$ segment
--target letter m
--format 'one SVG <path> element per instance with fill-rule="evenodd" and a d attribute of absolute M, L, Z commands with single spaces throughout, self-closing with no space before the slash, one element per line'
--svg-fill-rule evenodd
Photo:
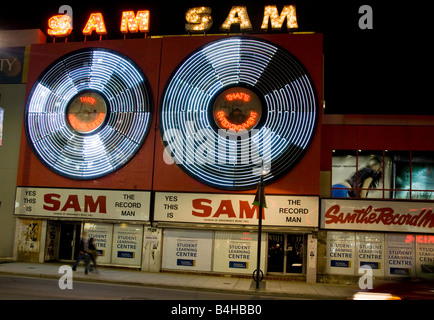
<path fill-rule="evenodd" d="M 264 15 L 262 24 L 260 29 L 267 30 L 269 21 L 271 19 L 271 26 L 273 30 L 280 30 L 286 17 L 287 20 L 287 29 L 293 29 L 298 28 L 296 13 L 296 9 L 294 5 L 286 5 L 284 6 L 280 15 L 278 13 L 277 7 L 274 5 L 264 6 Z"/>
<path fill-rule="evenodd" d="M 148 10 L 144 10 L 142 11 L 138 11 L 136 16 L 133 11 L 124 11 L 122 14 L 121 26 L 120 31 L 123 33 L 129 33 L 127 32 L 135 33 L 139 31 L 142 32 L 149 32 L 149 18 L 150 14 Z"/>
<path fill-rule="evenodd" d="M 250 219 L 254 218 L 254 216 L 258 217 L 259 215 L 259 207 L 255 205 L 251 206 L 250 205 L 248 201 L 240 201 L 242 200 L 239 201 L 240 207 L 240 218 L 244 218 Z M 263 210 L 262 214 L 262 218 L 263 220 L 265 219 L 264 210 Z"/>
<path fill-rule="evenodd" d="M 99 213 L 107 213 L 106 204 L 106 196 L 98 196 L 95 202 L 92 196 L 85 195 L 85 203 L 84 212 L 97 212 L 98 206 L 99 208 Z"/>

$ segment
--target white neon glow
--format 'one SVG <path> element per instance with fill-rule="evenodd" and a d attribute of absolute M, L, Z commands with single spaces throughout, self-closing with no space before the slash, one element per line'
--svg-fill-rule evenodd
<path fill-rule="evenodd" d="M 268 162 L 270 168 L 263 181 L 268 182 L 285 173 L 300 160 L 312 138 L 316 127 L 317 111 L 316 100 L 313 86 L 302 64 L 286 51 L 270 43 L 258 39 L 239 37 L 231 37 L 209 43 L 195 52 L 181 64 L 168 83 L 161 103 L 161 128 L 165 142 L 167 154 L 190 175 L 213 187 L 228 189 L 254 189 L 259 181 L 258 168 L 263 160 Z M 220 134 L 213 125 L 213 119 L 210 110 L 214 96 L 223 89 L 237 86 L 254 87 L 262 96 L 264 100 L 265 123 L 257 129 L 253 129 L 241 139 L 231 139 L 231 133 Z"/>
<path fill-rule="evenodd" d="M 102 49 L 95 48 L 76 52 L 66 56 L 48 68 L 35 84 L 27 105 L 26 118 L 26 132 L 33 149 L 43 163 L 58 173 L 74 179 L 90 179 L 103 176 L 115 171 L 131 159 L 140 147 L 149 128 L 151 108 L 150 92 L 144 77 L 136 66 L 120 54 Z M 98 130 L 89 134 L 81 134 L 73 130 L 68 124 L 66 118 L 66 113 L 69 102 L 79 93 L 86 90 L 95 91 L 106 99 L 109 114 L 106 124 Z"/>

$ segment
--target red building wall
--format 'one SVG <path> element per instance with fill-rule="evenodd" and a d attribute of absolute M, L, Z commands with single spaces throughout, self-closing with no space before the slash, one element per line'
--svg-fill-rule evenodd
<path fill-rule="evenodd" d="M 53 187 L 84 188 L 113 189 L 129 189 L 150 190 L 152 186 L 153 155 L 155 136 L 155 114 L 158 109 L 158 85 L 161 39 L 136 39 L 125 41 L 121 40 L 78 42 L 32 45 L 28 75 L 26 101 L 34 84 L 40 75 L 47 68 L 56 60 L 69 52 L 88 47 L 99 47 L 111 49 L 124 54 L 137 64 L 148 80 L 152 92 L 153 106 L 153 116 L 149 132 L 140 150 L 128 163 L 117 171 L 101 178 L 89 180 L 75 180 L 64 177 L 55 173 L 42 164 L 31 150 L 23 126 L 21 138 L 21 145 L 18 169 L 17 186 Z"/>
<path fill-rule="evenodd" d="M 158 116 L 159 106 L 165 85 L 176 68 L 191 52 L 210 42 L 226 36 L 197 36 L 193 37 L 175 37 L 123 40 L 112 40 L 32 45 L 28 75 L 27 97 L 38 78 L 53 62 L 67 53 L 86 47 L 101 47 L 114 50 L 125 55 L 138 65 L 148 80 L 152 92 L 153 106 L 151 127 L 141 149 L 128 163 L 117 171 L 101 178 L 89 180 L 75 180 L 58 175 L 43 165 L 33 153 L 29 144 L 23 127 L 22 131 L 17 184 L 19 186 L 115 189 L 130 189 L 164 191 L 201 192 L 226 192 L 221 190 L 209 187 L 195 180 L 182 171 L 176 164 L 168 165 L 163 160 L 164 147 L 159 129 Z M 296 194 L 315 195 L 319 194 L 321 140 L 321 111 L 318 110 L 319 118 L 317 127 L 313 140 L 303 158 L 289 173 L 267 186 L 267 194 Z M 308 72 L 316 89 L 318 106 L 321 106 L 322 94 L 323 63 L 322 48 L 322 34 L 300 35 L 277 34 L 279 35 L 260 35 L 255 37 L 265 39 L 286 49 L 302 63 Z M 250 194 L 256 190 L 244 191 Z"/>
<path fill-rule="evenodd" d="M 434 151 L 434 116 L 398 115 L 323 115 L 322 136 L 321 171 L 330 171 L 332 167 L 332 150 L 365 150 L 414 151 Z"/>

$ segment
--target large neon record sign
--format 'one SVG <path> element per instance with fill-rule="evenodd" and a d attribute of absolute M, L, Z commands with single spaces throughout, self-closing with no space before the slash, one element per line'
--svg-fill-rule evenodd
<path fill-rule="evenodd" d="M 25 127 L 28 140 L 34 152 L 43 164 L 58 174 L 75 179 L 91 179 L 104 176 L 117 170 L 128 162 L 140 148 L 149 129 L 152 105 L 151 93 L 146 79 L 140 70 L 131 60 L 117 52 L 100 48 L 91 48 L 75 51 L 62 57 L 47 68 L 34 85 L 28 99 L 25 117 Z"/>
<path fill-rule="evenodd" d="M 205 184 L 216 188 L 234 190 L 247 190 L 255 188 L 259 180 L 259 174 L 265 170 L 264 182 L 269 183 L 284 175 L 300 161 L 311 142 L 317 125 L 318 111 L 315 89 L 309 75 L 302 64 L 291 54 L 284 49 L 264 40 L 246 37 L 231 37 L 212 42 L 195 51 L 180 64 L 167 83 L 160 105 L 160 127 L 165 147 L 164 160 L 169 164 L 175 163 L 189 175 Z M 231 121 L 228 116 L 235 111 L 244 118 L 238 121 Z M 232 102 L 236 101 L 237 105 L 222 103 L 223 99 Z"/>

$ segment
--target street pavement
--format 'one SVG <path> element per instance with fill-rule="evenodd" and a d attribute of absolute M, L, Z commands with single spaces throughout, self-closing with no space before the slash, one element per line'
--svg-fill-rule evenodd
<path fill-rule="evenodd" d="M 203 275 L 191 273 L 151 272 L 145 272 L 133 269 L 108 267 L 99 267 L 98 273 L 90 272 L 87 276 L 84 272 L 84 266 L 82 263 L 73 274 L 73 280 L 81 281 L 102 282 L 116 284 L 123 284 L 140 285 L 152 287 L 210 291 L 254 295 L 260 294 L 270 296 L 303 299 L 336 300 L 349 299 L 357 289 L 357 285 L 340 285 L 316 283 L 307 283 L 303 281 L 273 278 L 269 280 L 265 277 L 260 289 L 256 288 L 251 278 L 219 275 Z M 0 274 L 43 278 L 60 279 L 65 273 L 59 271 L 61 263 L 38 263 L 16 262 L 2 262 L 0 266 Z"/>

